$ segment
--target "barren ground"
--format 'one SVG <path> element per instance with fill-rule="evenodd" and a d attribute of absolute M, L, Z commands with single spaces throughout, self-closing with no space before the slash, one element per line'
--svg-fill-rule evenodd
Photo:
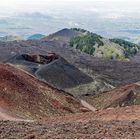
<path fill-rule="evenodd" d="M 140 138 L 140 111 L 139 106 L 131 106 L 133 107 L 128 107 L 115 109 L 111 109 L 93 112 L 84 113 L 80 113 L 72 115 L 68 115 L 59 117 L 50 117 L 46 118 L 43 122 L 38 120 L 39 121 L 32 122 L 20 121 L 0 121 L 0 138 L 53 138 L 104 138 Z"/>

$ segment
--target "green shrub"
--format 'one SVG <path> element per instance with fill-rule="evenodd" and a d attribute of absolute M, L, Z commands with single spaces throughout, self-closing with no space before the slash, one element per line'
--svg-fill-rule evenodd
<path fill-rule="evenodd" d="M 95 47 L 96 43 L 98 47 L 101 46 L 105 45 L 104 44 L 101 40 L 101 37 L 98 35 L 91 33 L 89 33 L 83 36 L 79 36 L 72 39 L 71 38 L 70 45 L 72 47 L 78 49 L 84 52 L 92 55 L 94 53 L 95 49 Z"/>
<path fill-rule="evenodd" d="M 127 41 L 120 39 L 111 39 L 109 40 L 117 44 L 118 44 L 125 49 L 125 54 L 126 58 L 132 57 L 133 56 L 140 50 L 140 46 L 135 44 L 128 41 Z"/>

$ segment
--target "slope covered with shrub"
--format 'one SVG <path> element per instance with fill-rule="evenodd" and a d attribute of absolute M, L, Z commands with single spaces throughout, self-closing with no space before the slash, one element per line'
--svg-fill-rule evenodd
<path fill-rule="evenodd" d="M 140 46 L 135 44 L 128 41 L 126 41 L 122 39 L 121 39 L 113 38 L 115 39 L 111 39 L 109 40 L 117 44 L 118 44 L 125 49 L 125 53 L 126 57 L 130 57 L 135 55 L 140 49 Z"/>
<path fill-rule="evenodd" d="M 82 32 L 82 35 L 80 36 L 75 37 L 70 40 L 70 47 L 74 48 L 86 53 L 94 56 L 99 57 L 110 59 L 121 59 L 119 60 L 125 59 L 124 52 L 125 51 L 121 48 L 119 48 L 120 46 L 115 44 L 110 41 L 105 39 L 99 35 L 90 32 L 82 29 L 74 29 L 76 28 L 72 29 L 73 30 Z"/>
<path fill-rule="evenodd" d="M 92 53 L 93 55 L 95 51 L 95 47 L 94 47 L 97 43 L 98 48 L 99 46 L 103 46 L 104 44 L 101 40 L 102 37 L 96 34 L 90 33 L 85 34 L 87 35 L 80 36 L 73 38 L 70 42 L 70 46 L 80 50 L 87 53 L 92 55 Z"/>
<path fill-rule="evenodd" d="M 82 34 L 82 35 L 75 37 L 70 40 L 70 47 L 77 49 L 88 54 L 92 55 L 96 57 L 100 57 L 108 59 L 126 60 L 133 56 L 139 51 L 140 47 L 140 46 L 137 45 L 133 43 L 120 39 L 108 39 L 101 37 L 101 36 L 94 33 L 92 33 L 83 29 L 78 29 L 74 28 L 71 30 L 75 31 L 83 33 Z"/>

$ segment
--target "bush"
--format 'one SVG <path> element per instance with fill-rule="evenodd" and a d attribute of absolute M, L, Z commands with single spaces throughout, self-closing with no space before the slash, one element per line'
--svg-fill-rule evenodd
<path fill-rule="evenodd" d="M 128 58 L 133 56 L 140 50 L 140 46 L 135 44 L 128 41 L 127 41 L 120 39 L 111 39 L 109 40 L 117 44 L 118 44 L 125 49 L 125 56 Z"/>
<path fill-rule="evenodd" d="M 95 49 L 95 45 L 97 44 L 99 48 L 99 46 L 103 46 L 104 44 L 101 40 L 102 37 L 96 34 L 90 33 L 87 34 L 83 36 L 79 36 L 74 38 L 70 41 L 70 46 L 77 49 L 81 50 L 81 51 L 92 55 L 94 53 Z"/>

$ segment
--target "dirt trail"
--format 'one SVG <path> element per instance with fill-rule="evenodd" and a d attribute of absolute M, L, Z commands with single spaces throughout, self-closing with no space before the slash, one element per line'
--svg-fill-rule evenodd
<path fill-rule="evenodd" d="M 4 109 L 0 107 L 0 120 L 4 120 L 15 121 L 22 121 L 31 122 L 34 120 L 27 120 L 21 119 L 17 117 L 15 117 L 11 115 L 9 115 L 6 111 L 5 109 L 4 111 Z M 81 100 L 81 104 L 85 107 L 94 112 L 94 111 L 98 110 L 95 108 L 91 105 L 86 102 L 87 101 Z"/>
<path fill-rule="evenodd" d="M 6 111 L 3 111 L 5 110 L 0 107 L 0 119 L 3 120 L 12 120 L 15 121 L 20 119 L 18 119 L 13 117 L 7 114 Z"/>
<path fill-rule="evenodd" d="M 85 107 L 94 112 L 94 111 L 98 110 L 97 109 L 85 101 L 83 100 L 81 100 L 81 104 Z"/>
<path fill-rule="evenodd" d="M 5 110 L 0 107 L 0 120 L 4 120 L 5 122 L 5 120 L 14 121 L 21 121 L 30 122 L 34 122 L 31 120 L 27 120 L 21 119 L 17 117 L 15 117 L 11 115 L 8 114 L 8 112 L 7 114 Z"/>

